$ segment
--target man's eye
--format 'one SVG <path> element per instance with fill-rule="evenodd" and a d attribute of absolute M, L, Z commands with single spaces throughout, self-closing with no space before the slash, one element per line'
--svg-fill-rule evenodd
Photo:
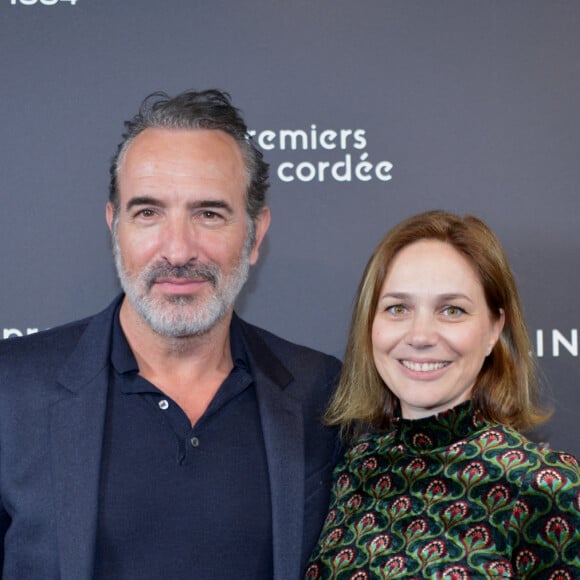
<path fill-rule="evenodd" d="M 141 217 L 148 218 L 150 218 L 154 216 L 155 215 L 155 211 L 151 209 L 146 208 L 141 210 L 140 210 L 137 215 Z"/>
<path fill-rule="evenodd" d="M 221 224 L 224 222 L 224 218 L 222 214 L 211 210 L 203 210 L 196 214 L 195 219 L 201 223 L 210 226 L 216 226 Z"/>

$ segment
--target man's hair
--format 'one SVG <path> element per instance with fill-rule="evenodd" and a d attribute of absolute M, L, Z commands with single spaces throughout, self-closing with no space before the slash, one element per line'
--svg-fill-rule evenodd
<path fill-rule="evenodd" d="M 118 174 L 125 152 L 135 137 L 148 128 L 207 130 L 220 130 L 231 136 L 238 144 L 244 157 L 247 180 L 245 201 L 247 213 L 252 225 L 265 205 L 268 186 L 268 164 L 263 160 L 263 156 L 252 140 L 239 110 L 232 105 L 229 93 L 214 89 L 199 92 L 187 91 L 170 98 L 166 93 L 160 92 L 153 93 L 144 99 L 137 114 L 131 119 L 124 123 L 125 131 L 115 154 L 111 161 L 109 199 L 117 214 L 119 205 Z"/>
<path fill-rule="evenodd" d="M 462 217 L 442 211 L 431 211 L 410 217 L 390 230 L 376 248 L 367 265 L 359 286 L 355 302 L 340 382 L 326 415 L 328 424 L 340 425 L 343 435 L 357 434 L 366 428 L 389 429 L 399 410 L 398 400 L 380 376 L 374 362 L 372 344 L 372 327 L 382 286 L 394 257 L 405 247 L 420 240 L 436 240 L 449 244 L 470 262 L 480 281 L 491 316 L 497 321 L 503 309 L 505 321 L 501 335 L 477 376 L 471 395 L 475 407 L 485 418 L 519 429 L 530 428 L 550 416 L 539 408 L 535 362 L 514 277 L 501 244 L 487 225 L 478 218 L 471 216 Z"/>

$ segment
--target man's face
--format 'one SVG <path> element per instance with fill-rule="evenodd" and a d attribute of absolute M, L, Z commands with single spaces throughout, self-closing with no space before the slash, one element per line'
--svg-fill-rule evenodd
<path fill-rule="evenodd" d="M 128 299 L 126 306 L 139 315 L 158 334 L 174 337 L 196 335 L 206 332 L 232 311 L 235 299 L 247 278 L 249 267 L 258 259 L 258 249 L 269 224 L 269 214 L 266 209 L 256 221 L 256 243 L 252 246 L 249 234 L 249 221 L 245 207 L 246 175 L 244 161 L 239 147 L 233 138 L 220 130 L 184 130 L 149 128 L 137 136 L 128 147 L 120 163 L 118 179 L 119 205 L 117 216 L 111 203 L 107 205 L 107 220 L 112 231 L 115 259 L 120 281 Z"/>

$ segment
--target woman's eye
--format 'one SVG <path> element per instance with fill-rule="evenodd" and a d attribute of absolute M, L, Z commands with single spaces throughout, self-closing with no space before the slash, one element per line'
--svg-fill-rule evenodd
<path fill-rule="evenodd" d="M 457 317 L 465 313 L 465 310 L 459 307 L 455 306 L 448 306 L 443 309 L 443 314 L 450 317 Z"/>
<path fill-rule="evenodd" d="M 391 314 L 396 316 L 400 315 L 405 314 L 407 310 L 405 306 L 403 305 L 398 304 L 389 307 L 385 310 Z"/>

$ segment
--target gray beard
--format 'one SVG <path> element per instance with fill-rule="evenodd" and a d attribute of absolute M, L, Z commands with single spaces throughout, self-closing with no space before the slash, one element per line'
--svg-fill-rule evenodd
<path fill-rule="evenodd" d="M 248 278 L 250 265 L 249 260 L 251 249 L 251 237 L 247 237 L 237 266 L 226 277 L 215 263 L 201 264 L 197 262 L 189 263 L 183 266 L 172 266 L 166 263 L 151 264 L 136 276 L 126 274 L 115 230 L 112 237 L 114 258 L 119 280 L 129 302 L 153 331 L 165 337 L 178 338 L 201 335 L 209 331 L 232 309 L 238 295 Z M 178 296 L 152 297 L 150 291 L 155 281 L 160 277 L 169 277 L 209 281 L 214 290 L 205 300 L 197 296 Z"/>

